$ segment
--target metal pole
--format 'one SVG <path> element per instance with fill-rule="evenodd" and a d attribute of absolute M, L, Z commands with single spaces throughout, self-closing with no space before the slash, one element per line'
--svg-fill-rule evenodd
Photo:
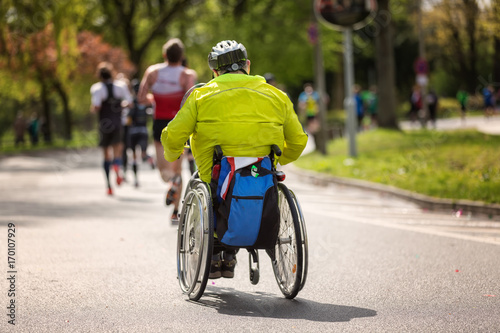
<path fill-rule="evenodd" d="M 419 47 L 419 57 L 424 60 L 426 56 L 425 51 L 425 47 L 424 32 L 422 23 L 423 15 L 422 10 L 423 12 L 423 1 L 419 0 L 418 5 L 418 25 Z M 418 114 L 422 127 L 426 128 L 427 119 L 429 116 L 427 97 L 428 89 L 427 84 L 422 84 L 418 83 L 421 87 L 421 95 L 422 103 L 423 115 Z"/>
<path fill-rule="evenodd" d="M 357 121 L 354 96 L 353 94 L 354 78 L 353 46 L 352 37 L 352 27 L 348 28 L 344 28 L 343 32 L 344 38 L 344 58 L 345 80 L 345 94 L 344 107 L 347 114 L 346 131 L 348 135 L 348 149 L 350 157 L 357 157 L 356 144 L 356 135 L 358 126 Z"/>
<path fill-rule="evenodd" d="M 327 152 L 326 150 L 327 140 L 326 129 L 327 125 L 326 112 L 326 106 L 325 102 L 326 96 L 326 89 L 324 67 L 322 50 L 321 45 L 321 39 L 319 35 L 319 27 L 318 29 L 318 36 L 317 41 L 315 47 L 315 71 L 316 77 L 315 88 L 318 93 L 320 98 L 318 108 L 319 106 L 319 111 L 320 131 L 313 135 L 317 135 L 319 136 L 317 141 L 319 145 L 318 150 L 325 156 Z"/>

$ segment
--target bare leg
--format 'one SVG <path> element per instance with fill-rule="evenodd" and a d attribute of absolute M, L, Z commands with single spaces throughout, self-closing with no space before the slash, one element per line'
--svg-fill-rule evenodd
<path fill-rule="evenodd" d="M 113 148 L 113 155 L 115 159 L 118 158 L 120 158 L 122 156 L 123 148 L 123 144 L 121 143 L 117 143 L 112 146 Z"/>
<path fill-rule="evenodd" d="M 132 152 L 133 156 L 132 167 L 134 175 L 135 183 L 135 187 L 137 187 L 139 186 L 138 177 L 138 161 L 137 157 L 136 148 L 134 147 L 132 147 Z"/>
<path fill-rule="evenodd" d="M 178 178 L 181 182 L 178 187 L 179 188 L 178 193 L 182 188 L 182 180 L 181 176 L 182 168 L 182 160 L 183 154 L 180 158 L 173 162 L 167 162 L 164 157 L 164 152 L 163 147 L 159 141 L 155 141 L 156 154 L 157 158 L 157 166 L 160 172 L 162 180 L 166 183 L 172 182 L 173 178 Z M 174 196 L 173 205 L 174 203 L 174 210 L 178 209 L 180 197 L 180 192 L 178 195 Z"/>
<path fill-rule="evenodd" d="M 171 178 L 173 177 L 173 173 L 170 170 L 168 166 L 168 162 L 165 160 L 164 155 L 164 151 L 161 142 L 156 141 L 154 142 L 156 153 L 156 161 L 159 172 L 162 179 L 165 183 L 168 183 Z"/>
<path fill-rule="evenodd" d="M 108 190 L 108 194 L 110 195 L 112 194 L 112 190 L 110 180 L 110 176 L 109 178 L 113 155 L 112 156 L 110 147 L 103 147 L 103 153 L 104 159 L 103 166 L 105 173 Z"/>
<path fill-rule="evenodd" d="M 123 181 L 122 175 L 120 170 L 122 165 L 122 161 L 123 145 L 122 143 L 117 143 L 113 145 L 112 144 L 113 154 L 113 167 L 116 174 L 116 179 L 117 185 L 121 185 L 122 179 Z"/>
<path fill-rule="evenodd" d="M 170 163 L 169 164 L 169 168 L 173 175 L 171 179 L 172 183 L 172 187 L 174 186 L 173 182 L 175 181 L 176 182 L 175 186 L 177 187 L 176 191 L 177 193 L 173 196 L 174 200 L 173 198 L 174 211 L 179 209 L 178 208 L 180 199 L 180 195 L 182 190 L 182 165 L 183 155 L 181 155 L 181 157 L 175 161 Z"/>

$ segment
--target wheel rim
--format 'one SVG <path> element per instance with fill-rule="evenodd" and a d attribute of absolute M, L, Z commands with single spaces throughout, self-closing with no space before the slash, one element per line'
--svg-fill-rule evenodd
<path fill-rule="evenodd" d="M 178 233 L 178 277 L 181 290 L 188 295 L 191 300 L 198 300 L 202 295 L 206 287 L 209 271 L 211 254 L 213 246 L 213 211 L 211 205 L 211 198 L 207 185 L 200 181 L 195 181 L 189 184 L 189 189 L 186 195 L 182 209 Z"/>
<path fill-rule="evenodd" d="M 305 221 L 301 207 L 294 192 L 290 190 L 296 209 L 297 209 L 300 226 L 303 256 L 302 275 L 301 279 L 300 290 L 304 287 L 307 277 L 308 265 L 308 242 Z"/>
<path fill-rule="evenodd" d="M 275 248 L 275 257 L 274 266 L 276 279 L 283 293 L 288 296 L 296 293 L 298 289 L 297 285 L 300 281 L 300 277 L 302 273 L 298 262 L 300 249 L 297 248 L 297 234 L 295 227 L 294 217 L 290 208 L 290 203 L 282 190 L 278 191 L 279 195 L 280 227 L 278 238 Z"/>
<path fill-rule="evenodd" d="M 199 196 L 193 192 L 186 198 L 183 210 L 184 216 L 180 218 L 183 220 L 182 231 L 180 236 L 179 259 L 178 272 L 181 289 L 186 293 L 192 293 L 197 286 L 201 263 L 200 256 L 203 244 L 202 207 Z"/>

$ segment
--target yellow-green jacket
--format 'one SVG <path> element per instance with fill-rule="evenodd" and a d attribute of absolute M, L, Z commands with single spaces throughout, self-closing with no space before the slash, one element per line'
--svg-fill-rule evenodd
<path fill-rule="evenodd" d="M 242 157 L 259 157 L 269 155 L 271 144 L 277 144 L 282 151 L 282 155 L 279 159 L 281 166 L 291 162 L 299 157 L 307 142 L 307 137 L 293 109 L 292 103 L 284 92 L 266 83 L 264 77 L 239 74 L 224 74 L 212 80 L 202 87 L 194 90 L 176 116 L 162 132 L 161 141 L 164 148 L 164 155 L 166 160 L 171 162 L 176 160 L 182 153 L 186 142 L 191 135 L 192 152 L 199 170 L 200 178 L 206 182 L 210 182 L 214 147 L 220 145 L 225 156 Z"/>

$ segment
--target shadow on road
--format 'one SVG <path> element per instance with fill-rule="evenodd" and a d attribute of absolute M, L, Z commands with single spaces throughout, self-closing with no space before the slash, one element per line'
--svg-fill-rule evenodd
<path fill-rule="evenodd" d="M 235 290 L 231 288 L 223 288 L 211 287 L 217 291 L 206 291 L 202 298 L 197 302 L 192 303 L 216 309 L 220 314 L 231 315 L 257 317 L 263 317 L 285 319 L 303 319 L 320 322 L 347 322 L 354 318 L 373 317 L 378 313 L 374 310 L 356 307 L 322 303 L 304 299 L 298 298 L 290 300 L 271 294 L 259 292 L 255 293 L 247 293 Z"/>
<path fill-rule="evenodd" d="M 15 216 L 22 212 L 23 217 L 34 222 L 42 217 L 56 219 L 64 218 L 68 219 L 77 217 L 82 218 L 130 218 L 130 206 L 126 209 L 120 206 L 116 208 L 116 202 L 120 202 L 124 205 L 137 204 L 143 204 L 155 201 L 147 198 L 122 197 L 118 198 L 108 198 L 103 196 L 104 200 L 78 203 L 62 203 L 60 204 L 52 202 L 35 202 L 31 201 L 23 206 L 17 200 L 5 200 L 0 203 L 0 210 L 3 216 Z"/>

